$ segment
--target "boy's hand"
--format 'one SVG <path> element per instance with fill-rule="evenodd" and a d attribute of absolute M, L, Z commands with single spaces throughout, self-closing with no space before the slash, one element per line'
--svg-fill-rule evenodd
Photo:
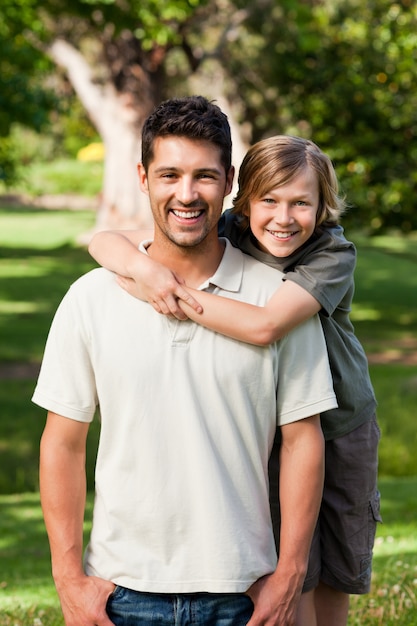
<path fill-rule="evenodd" d="M 171 271 L 167 270 L 163 274 L 163 276 L 155 274 L 153 283 L 151 287 L 138 284 L 134 279 L 117 275 L 118 284 L 131 295 L 142 300 L 149 302 L 157 312 L 166 315 L 172 316 L 179 320 L 186 320 L 187 316 L 182 310 L 179 305 L 179 301 L 183 301 L 186 303 L 198 313 L 202 313 L 202 307 L 186 289 L 177 277 Z"/>

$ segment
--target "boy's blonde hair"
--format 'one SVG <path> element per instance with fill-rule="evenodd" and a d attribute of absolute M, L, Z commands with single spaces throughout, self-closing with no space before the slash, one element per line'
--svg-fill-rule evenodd
<path fill-rule="evenodd" d="M 331 160 L 316 144 L 309 140 L 289 135 L 277 135 L 258 142 L 249 149 L 241 164 L 238 178 L 239 190 L 233 202 L 233 213 L 242 217 L 241 224 L 243 228 L 249 226 L 250 200 L 258 199 L 280 186 L 289 183 L 309 166 L 316 172 L 319 190 L 319 204 L 316 221 L 316 226 L 337 223 L 345 208 L 344 200 L 339 196 L 339 187 L 337 177 Z"/>

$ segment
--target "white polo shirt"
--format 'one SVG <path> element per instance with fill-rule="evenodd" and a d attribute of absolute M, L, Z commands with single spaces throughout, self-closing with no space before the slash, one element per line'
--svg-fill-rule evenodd
<path fill-rule="evenodd" d="M 336 406 L 323 334 L 318 317 L 313 318 L 270 347 L 257 347 L 225 337 L 190 321 L 179 322 L 156 313 L 150 305 L 131 297 L 117 285 L 114 274 L 97 268 L 74 283 L 60 305 L 52 324 L 33 401 L 42 407 L 73 420 L 90 422 L 98 405 L 101 417 L 101 431 L 96 470 L 96 495 L 92 533 L 85 557 L 86 572 L 129 588 L 147 592 L 244 592 L 254 581 L 276 568 L 276 555 L 269 510 L 267 464 L 276 426 L 296 421 Z M 241 253 L 227 242 L 224 256 L 214 276 L 200 288 L 255 304 L 264 305 L 281 281 L 280 273 Z"/>

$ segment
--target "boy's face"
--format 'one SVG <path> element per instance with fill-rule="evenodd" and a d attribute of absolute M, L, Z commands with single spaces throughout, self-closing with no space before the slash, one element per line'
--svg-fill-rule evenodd
<path fill-rule="evenodd" d="M 210 235 L 217 240 L 217 225 L 222 211 L 224 198 L 231 190 L 233 179 L 233 168 L 227 175 L 221 161 L 220 149 L 210 142 L 193 140 L 177 136 L 158 137 L 154 144 L 153 159 L 146 174 L 143 166 L 139 165 L 139 175 L 142 190 L 148 194 L 155 224 L 155 241 L 160 238 L 167 239 L 176 245 L 185 248 L 195 247 Z"/>
<path fill-rule="evenodd" d="M 316 173 L 308 166 L 302 173 L 288 183 L 272 190 L 259 199 L 251 199 L 250 204 L 250 213 L 249 217 L 251 230 L 258 242 L 260 249 L 276 257 L 287 257 L 295 251 L 309 239 L 315 230 L 317 213 L 319 206 L 319 191 Z"/>

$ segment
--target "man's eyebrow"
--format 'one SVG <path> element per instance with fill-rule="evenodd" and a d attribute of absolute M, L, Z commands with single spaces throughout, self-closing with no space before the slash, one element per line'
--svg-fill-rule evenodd
<path fill-rule="evenodd" d="M 200 168 L 193 170 L 193 174 L 209 173 L 217 176 L 221 176 L 222 172 L 219 168 L 208 167 L 206 168 Z M 180 168 L 173 166 L 164 166 L 162 165 L 155 169 L 155 173 L 168 172 L 183 172 L 182 168 Z"/>
<path fill-rule="evenodd" d="M 171 166 L 163 166 L 163 165 L 156 168 L 154 169 L 155 173 L 165 172 L 167 171 L 171 171 L 175 172 L 176 171 L 180 171 L 179 168 L 178 168 Z"/>
<path fill-rule="evenodd" d="M 212 167 L 208 167 L 206 168 L 200 168 L 196 170 L 195 169 L 195 173 L 207 173 L 219 176 L 223 175 L 222 174 L 222 170 Z"/>

